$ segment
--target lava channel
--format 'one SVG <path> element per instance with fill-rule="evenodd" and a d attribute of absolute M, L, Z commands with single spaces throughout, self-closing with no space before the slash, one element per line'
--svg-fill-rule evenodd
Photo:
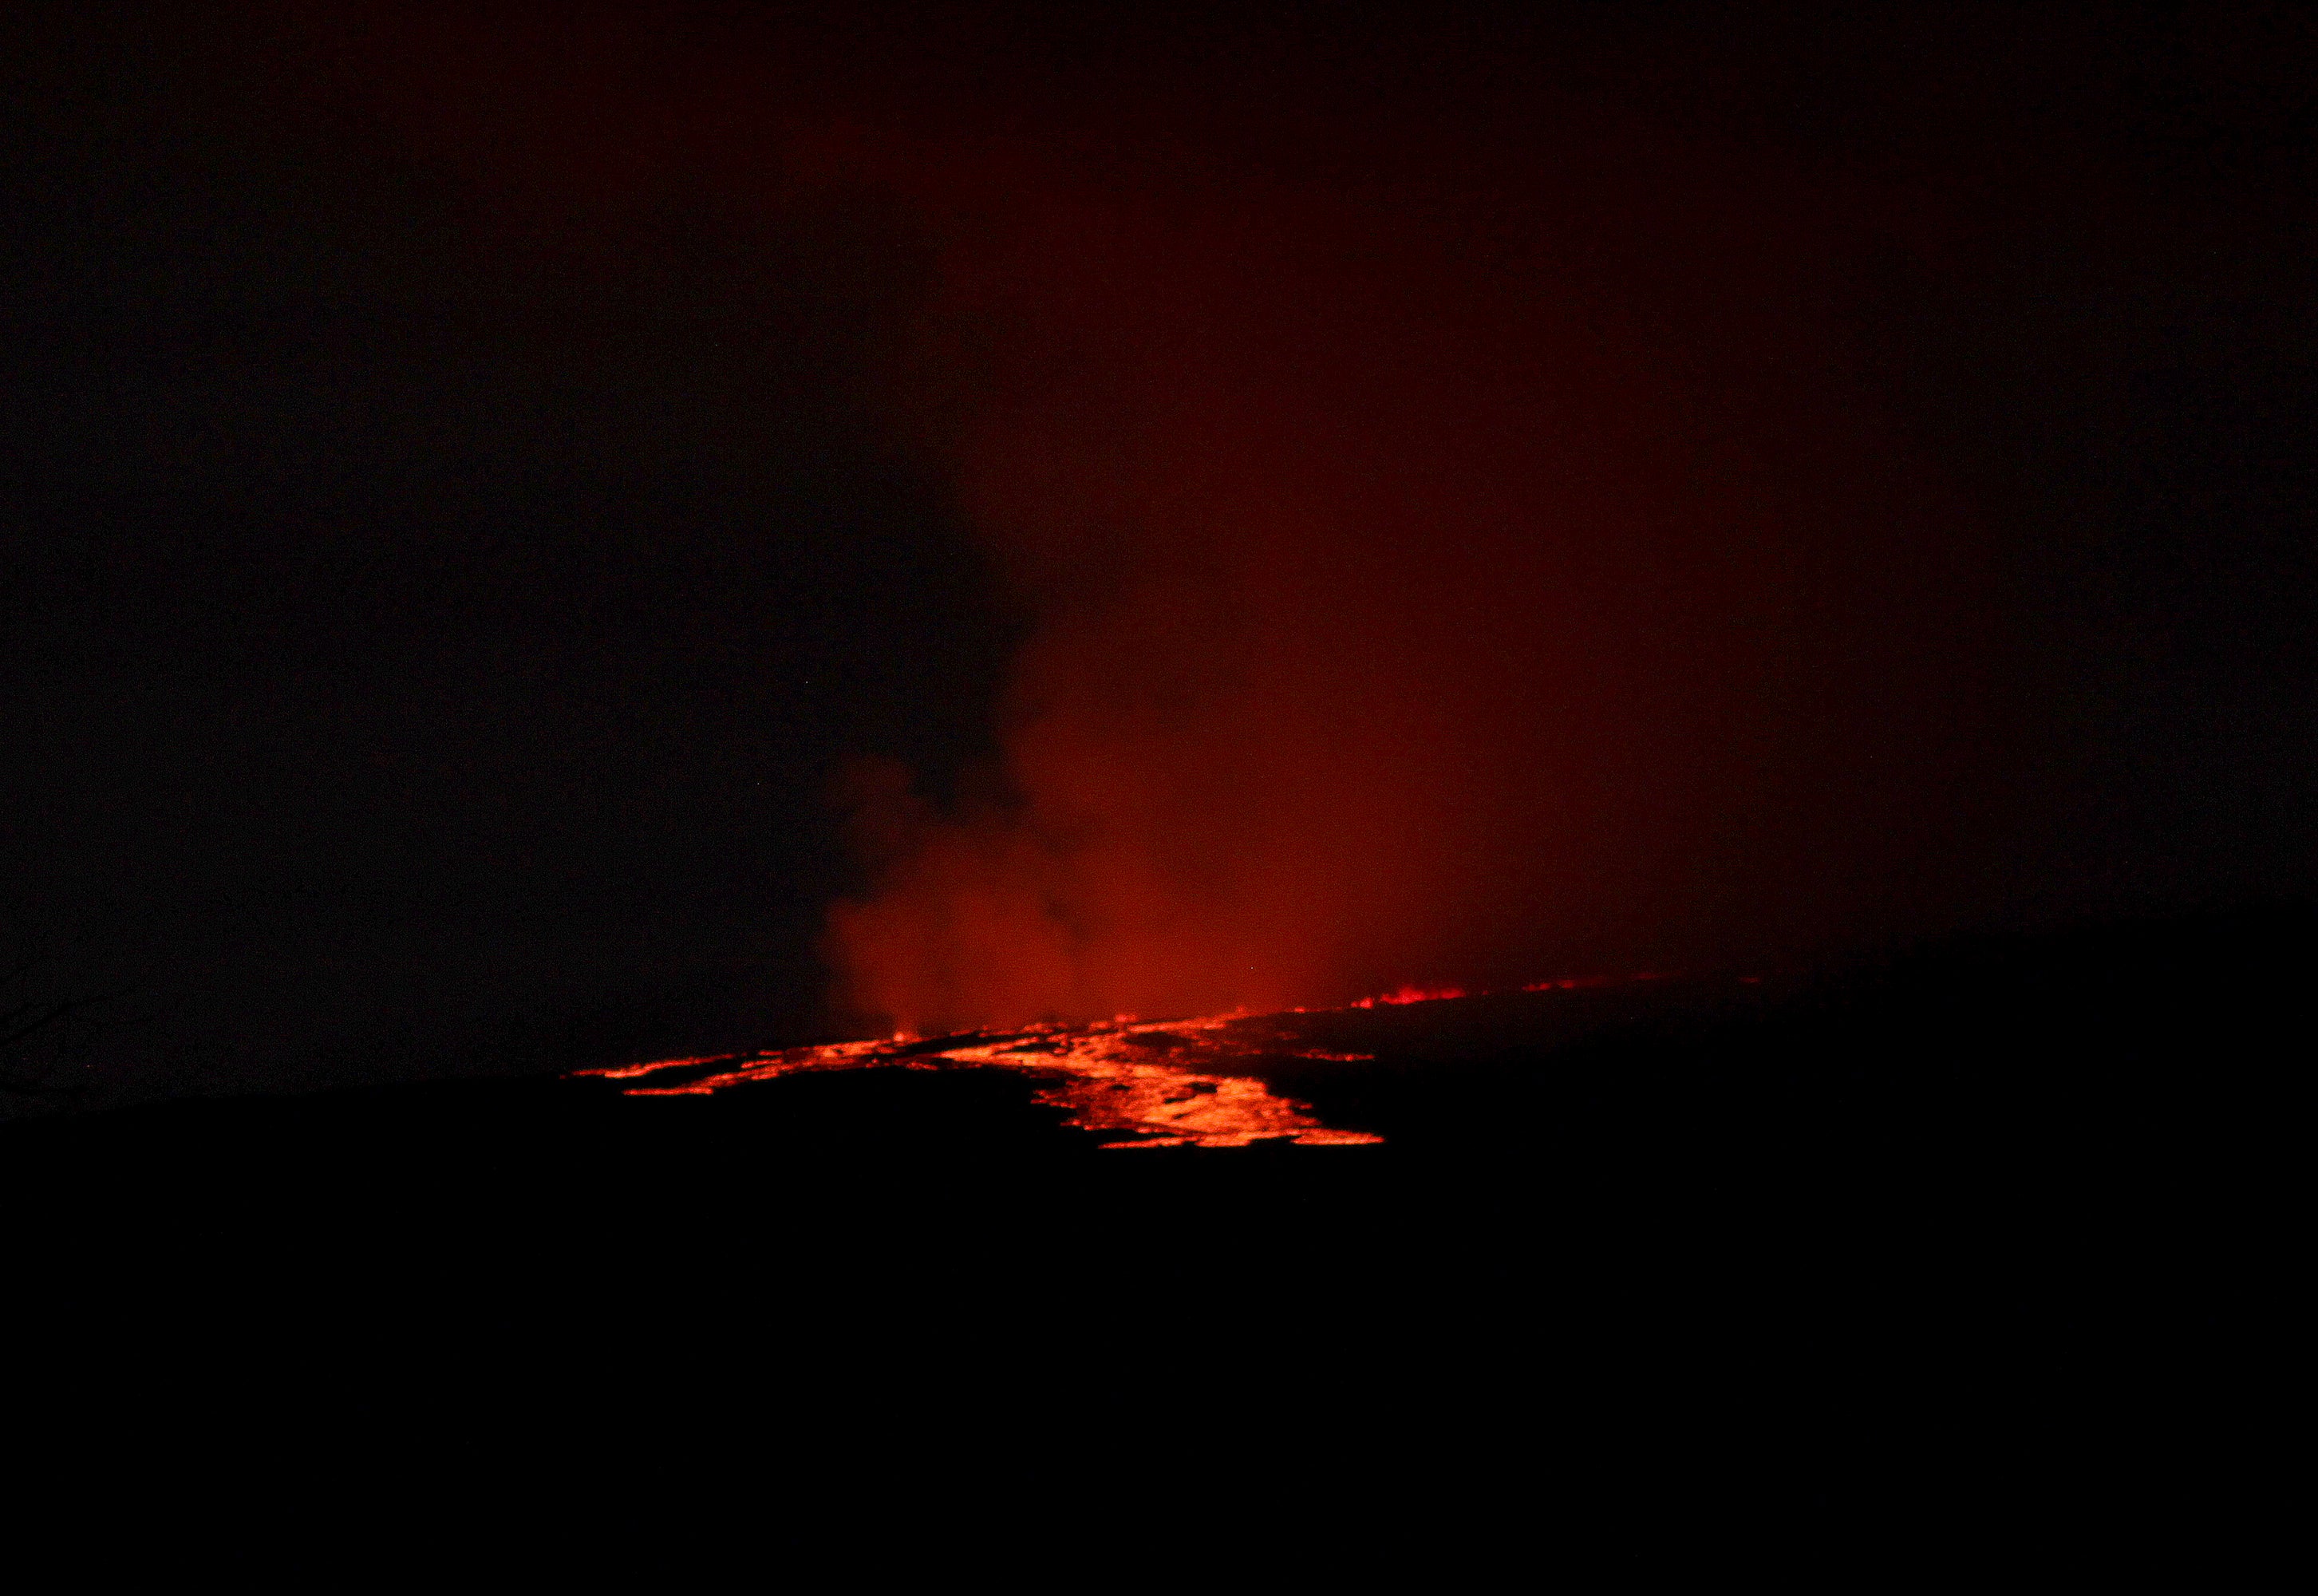
<path fill-rule="evenodd" d="M 1103 1148 L 1243 1147 L 1261 1142 L 1324 1145 L 1375 1144 L 1381 1136 L 1325 1126 L 1304 1103 L 1275 1095 L 1262 1079 L 1231 1069 L 1258 1056 L 1358 1063 L 1370 1055 L 1321 1051 L 1251 1017 L 1235 1014 L 1166 1021 L 1119 1020 L 1088 1026 L 1038 1025 L 1010 1033 L 844 1042 L 746 1054 L 672 1059 L 574 1072 L 625 1083 L 628 1096 L 704 1096 L 795 1074 L 876 1069 L 997 1068 L 1020 1071 L 1041 1081 L 1035 1101 L 1065 1111 L 1066 1124 L 1109 1137 Z"/>

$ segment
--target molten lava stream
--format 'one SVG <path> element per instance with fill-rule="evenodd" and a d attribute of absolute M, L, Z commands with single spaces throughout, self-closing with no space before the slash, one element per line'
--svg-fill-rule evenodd
<path fill-rule="evenodd" d="M 1103 1147 L 1236 1147 L 1281 1140 L 1306 1146 L 1379 1143 L 1379 1136 L 1325 1127 L 1302 1104 L 1277 1096 L 1260 1079 L 1227 1068 L 1262 1053 L 1284 1055 L 1275 1037 L 1269 1048 L 1229 1032 L 1246 1016 L 1229 1014 L 1170 1022 L 1113 1023 L 1086 1027 L 1042 1026 L 1004 1036 L 965 1035 L 940 1042 L 859 1041 L 713 1058 L 691 1058 L 577 1072 L 612 1080 L 650 1082 L 625 1087 L 629 1096 L 712 1095 L 732 1087 L 807 1072 L 876 1069 L 999 1068 L 1019 1070 L 1045 1081 L 1035 1100 L 1065 1110 L 1068 1125 L 1117 1137 Z M 1349 1062 L 1368 1057 L 1298 1049 L 1283 1056 Z"/>
<path fill-rule="evenodd" d="M 1276 1141 L 1307 1146 L 1381 1143 L 1377 1134 L 1326 1127 L 1306 1104 L 1277 1095 L 1249 1068 L 1264 1058 L 1354 1064 L 1371 1061 L 1373 1055 L 1324 1050 L 1299 1032 L 1300 1010 L 1269 1016 L 1235 1013 L 1169 1021 L 1140 1021 L 1128 1014 L 1083 1027 L 1046 1023 L 1005 1034 L 975 1032 L 920 1041 L 905 1035 L 747 1054 L 685 1058 L 579 1071 L 578 1075 L 639 1084 L 624 1088 L 630 1096 L 709 1096 L 731 1087 L 800 1073 L 880 1069 L 924 1069 L 992 1068 L 1017 1070 L 1041 1081 L 1035 1101 L 1065 1110 L 1066 1124 L 1116 1138 L 1103 1148 L 1237 1147 Z M 1503 994 L 1405 986 L 1346 1005 L 1364 1010 Z M 1653 971 L 1623 976 L 1568 978 L 1526 984 L 1522 994 L 1560 992 L 1667 978 Z"/>

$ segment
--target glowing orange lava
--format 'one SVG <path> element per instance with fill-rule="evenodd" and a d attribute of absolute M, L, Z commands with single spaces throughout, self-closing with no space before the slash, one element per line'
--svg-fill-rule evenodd
<path fill-rule="evenodd" d="M 1127 1014 L 1083 1026 L 1044 1022 L 1003 1033 L 979 1032 L 922 1040 L 904 1032 L 885 1038 L 740 1054 L 684 1058 L 579 1071 L 579 1075 L 631 1083 L 624 1093 L 639 1096 L 706 1096 L 794 1074 L 867 1069 L 1003 1069 L 1029 1075 L 1040 1083 L 1034 1100 L 1065 1111 L 1066 1124 L 1109 1137 L 1103 1148 L 1239 1147 L 1278 1141 L 1300 1145 L 1374 1144 L 1381 1136 L 1324 1125 L 1306 1103 L 1277 1095 L 1262 1077 L 1264 1061 L 1370 1063 L 1373 1054 L 1322 1050 L 1294 1023 L 1301 1009 L 1268 1016 L 1235 1013 L 1148 1022 Z M 1347 1005 L 1346 1010 L 1366 1010 L 1500 994 L 1408 985 Z M 1561 992 L 1666 978 L 1643 974 L 1541 981 L 1519 988 L 1523 993 Z"/>
<path fill-rule="evenodd" d="M 1363 997 L 1351 1006 L 1361 1008 L 1372 1008 L 1379 1005 L 1397 1005 L 1458 998 L 1469 996 L 1463 988 L 1454 987 L 1428 989 L 1405 985 L 1391 993 Z"/>
<path fill-rule="evenodd" d="M 1146 1023 L 1119 1020 L 1087 1027 L 1041 1025 L 1002 1036 L 975 1033 L 920 1042 L 903 1037 L 712 1058 L 680 1059 L 577 1073 L 611 1079 L 654 1082 L 625 1088 L 632 1096 L 703 1095 L 797 1073 L 884 1068 L 912 1069 L 998 1068 L 1018 1070 L 1047 1082 L 1036 1094 L 1037 1102 L 1065 1110 L 1067 1124 L 1117 1137 L 1103 1147 L 1241 1147 L 1262 1141 L 1288 1141 L 1303 1146 L 1379 1143 L 1378 1135 L 1325 1127 L 1301 1103 L 1274 1095 L 1262 1079 L 1227 1068 L 1262 1055 L 1356 1063 L 1369 1057 L 1280 1045 L 1276 1034 L 1249 1034 L 1242 1014 Z"/>

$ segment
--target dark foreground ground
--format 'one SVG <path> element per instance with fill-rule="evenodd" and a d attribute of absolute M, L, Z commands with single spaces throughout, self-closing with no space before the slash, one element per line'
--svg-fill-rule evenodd
<path fill-rule="evenodd" d="M 2314 917 L 2299 909 L 1941 944 L 1822 976 L 1686 981 L 1312 1016 L 1314 1033 L 1374 1063 L 1275 1062 L 1273 1084 L 1384 1146 L 1101 1151 L 1010 1072 L 806 1074 L 707 1097 L 628 1098 L 605 1080 L 535 1080 L 169 1105 L 0 1128 L 0 1177 L 15 1233 L 16 1322 L 126 1385 L 301 1393 L 323 1428 L 426 1422 L 469 1461 L 492 1453 L 502 1411 L 535 1438 L 622 1435 L 624 1474 L 696 1479 L 707 1443 L 850 1477 L 975 1478 L 1027 1444 L 1037 1491 L 1068 1491 L 1102 1448 L 1170 1446 L 1203 1460 L 1198 1493 L 1316 1480 L 1384 1534 L 1411 1498 L 1391 1481 L 1478 1468 L 1467 1507 L 1482 1517 L 1584 1501 L 1741 1503 L 1756 1522 L 1972 1521 L 2115 1509 L 2142 1531 L 2265 1511 L 2278 1474 L 2248 1464 L 2285 1426 L 2273 1354 L 2303 1258 L 2287 1226 L 2300 1185 Z"/>

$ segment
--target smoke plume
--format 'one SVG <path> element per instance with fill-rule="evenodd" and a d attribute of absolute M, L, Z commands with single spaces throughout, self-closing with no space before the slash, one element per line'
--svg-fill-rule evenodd
<path fill-rule="evenodd" d="M 939 806 L 894 767 L 863 767 L 847 790 L 872 890 L 831 910 L 828 942 L 846 1010 L 920 1032 L 1062 1017 L 1328 1004 L 1406 983 L 1485 985 L 1596 967 L 1754 957 L 1936 906 L 1944 788 L 1972 729 L 1957 690 L 1971 624 L 1963 538 L 1846 365 L 1832 267 L 1846 244 L 1827 189 L 1692 148 L 1629 117 L 1575 112 L 1509 135 L 1413 131 L 1406 107 L 1353 138 L 1341 118 L 1317 140 L 1276 122 L 1206 138 L 857 143 L 840 157 L 914 206 L 938 246 L 948 369 L 971 395 L 946 446 L 968 509 L 1031 625 L 1002 709 L 1002 764 Z"/>

